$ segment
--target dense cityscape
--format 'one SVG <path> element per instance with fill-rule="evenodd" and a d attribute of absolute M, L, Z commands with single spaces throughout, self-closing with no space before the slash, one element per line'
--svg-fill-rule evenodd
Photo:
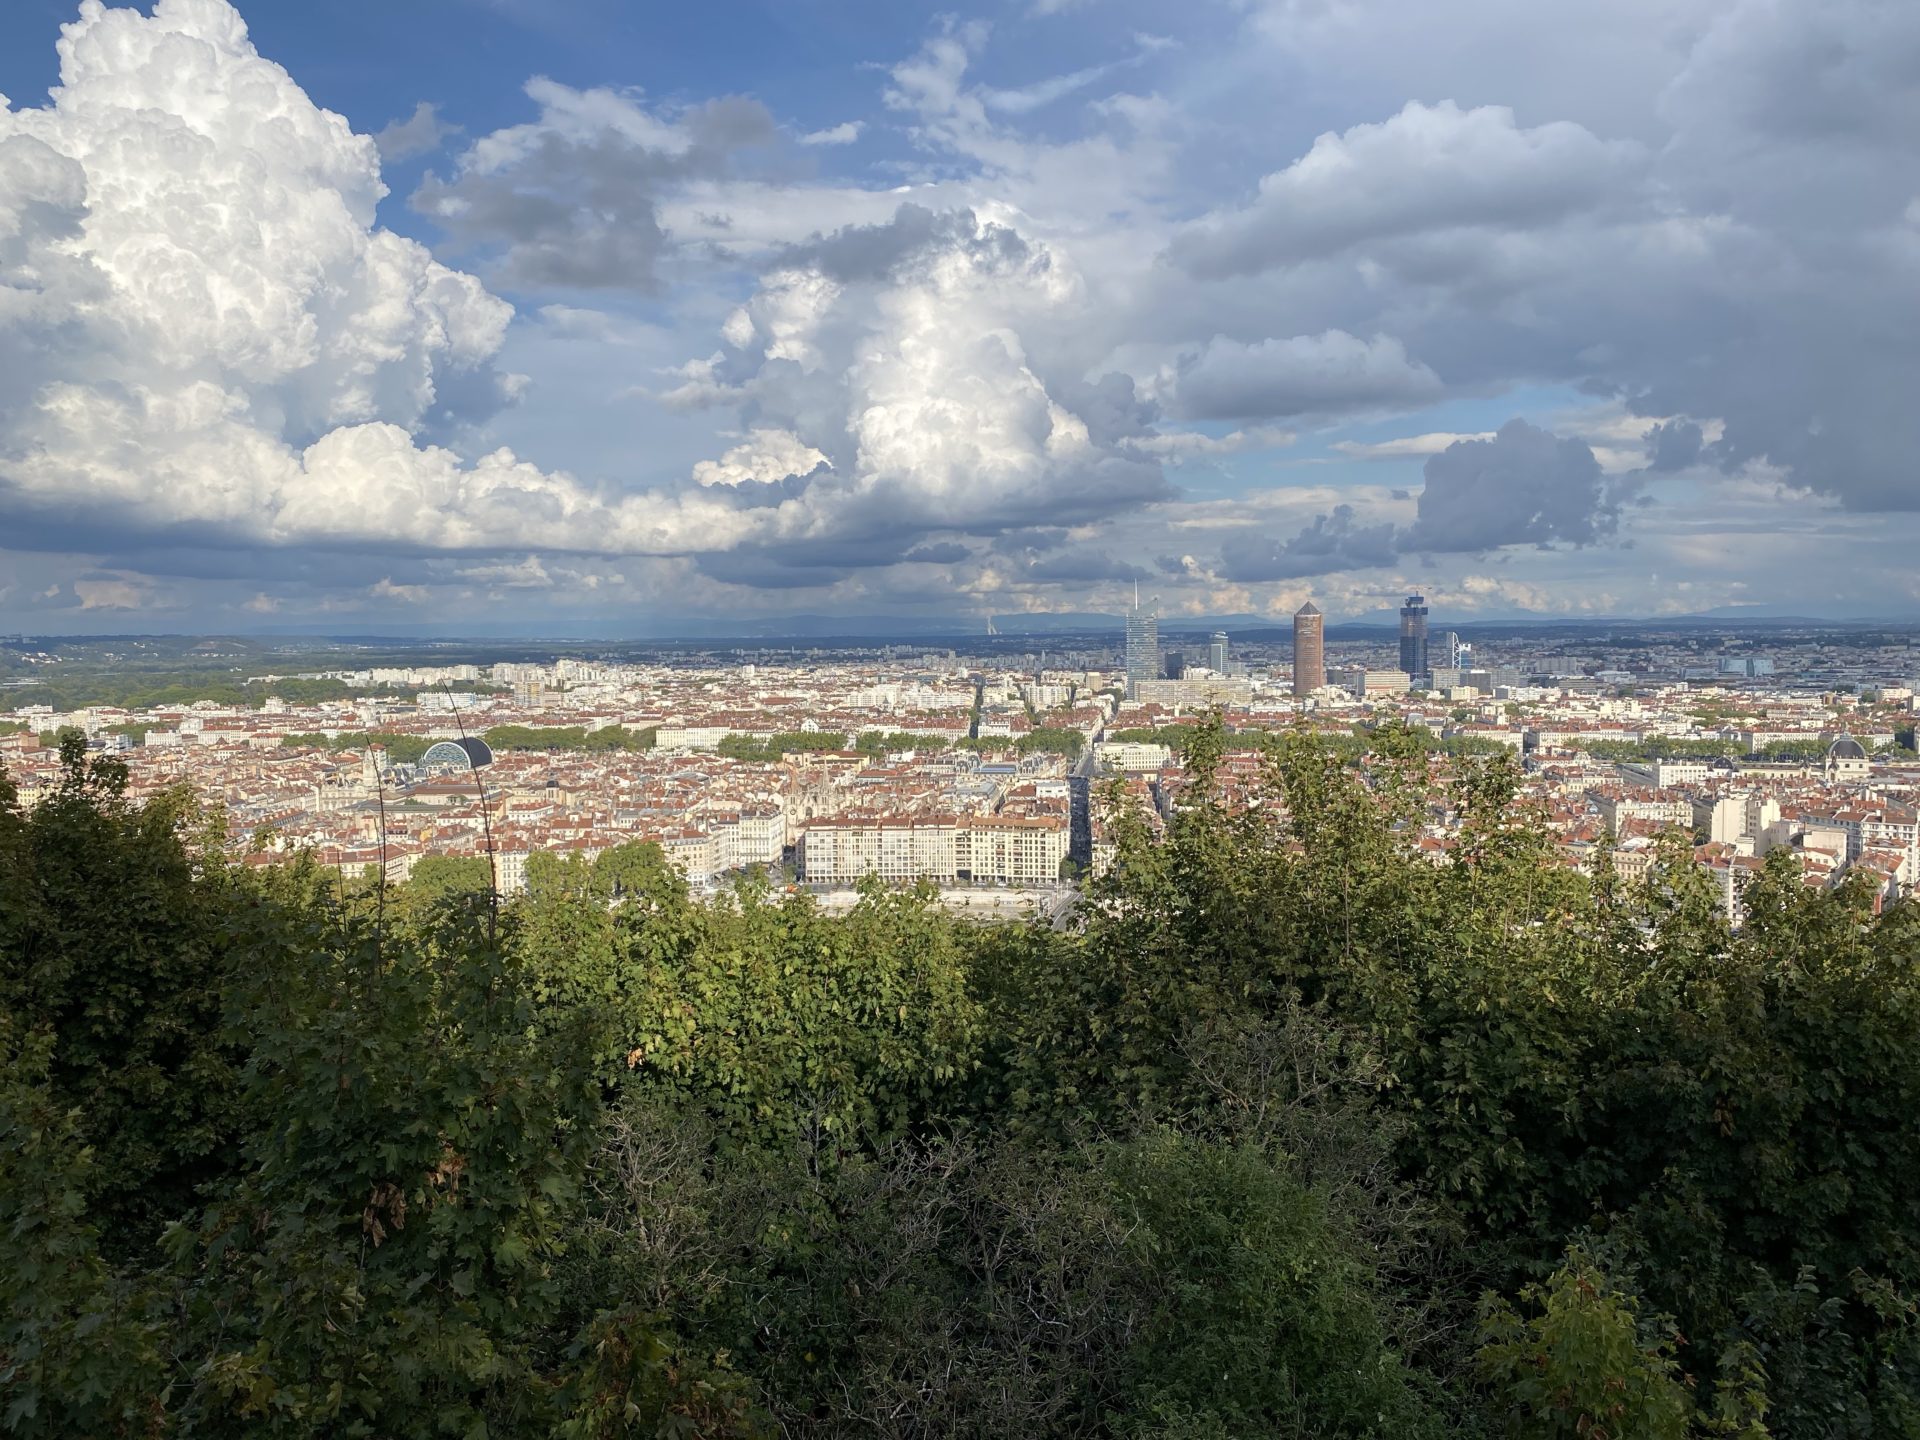
<path fill-rule="evenodd" d="M 1391 722 L 1418 728 L 1435 750 L 1440 779 L 1458 757 L 1504 749 L 1525 765 L 1525 795 L 1570 865 L 1588 869 L 1603 848 L 1623 875 L 1642 871 L 1663 831 L 1684 830 L 1737 922 L 1740 892 L 1771 851 L 1790 849 L 1811 886 L 1864 875 L 1883 903 L 1912 892 L 1920 875 L 1920 760 L 1914 753 L 1916 650 L 1905 636 L 1734 634 L 1634 634 L 1631 627 L 1548 643 L 1510 634 L 1476 643 L 1430 623 L 1419 595 L 1406 598 L 1396 651 L 1384 637 L 1326 641 L 1319 607 L 1302 605 L 1289 638 L 1267 632 L 1238 645 L 1224 631 L 1160 639 L 1160 617 L 1139 601 L 1113 636 L 1051 636 L 1044 650 L 979 657 L 951 647 L 715 648 L 646 660 L 592 658 L 392 665 L 237 676 L 261 697 L 241 704 L 201 700 L 138 709 L 35 703 L 35 680 L 59 675 L 58 642 L 14 641 L 21 663 L 0 752 L 25 804 L 58 784 L 58 733 L 72 729 L 128 764 L 136 796 L 184 782 L 223 808 L 237 856 L 266 865 L 306 852 L 345 876 L 404 880 L 429 856 L 486 860 L 501 894 L 520 892 L 532 854 L 594 858 L 618 844 L 651 841 L 701 890 L 755 870 L 844 904 L 862 879 L 938 885 L 950 903 L 986 913 L 1064 912 L 1077 878 L 1108 864 L 1110 809 L 1119 798 L 1161 825 L 1181 803 L 1183 735 L 1205 715 L 1220 715 L 1237 765 L 1257 772 L 1263 744 L 1291 731 L 1349 740 Z M 1444 857 L 1458 828 L 1437 791 L 1418 843 Z M 340 697 L 306 701 L 270 693 L 275 680 L 315 682 Z"/>

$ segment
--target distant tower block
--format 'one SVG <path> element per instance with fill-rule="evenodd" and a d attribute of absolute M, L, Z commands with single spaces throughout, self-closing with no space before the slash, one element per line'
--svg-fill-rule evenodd
<path fill-rule="evenodd" d="M 1142 610 L 1136 582 L 1134 606 L 1125 619 L 1125 662 L 1128 698 L 1137 698 L 1139 682 L 1161 679 L 1161 661 L 1158 630 L 1157 597 L 1152 611 Z"/>
<path fill-rule="evenodd" d="M 1305 697 L 1326 685 L 1324 650 L 1324 616 L 1317 606 L 1308 600 L 1293 616 L 1294 652 L 1294 695 Z"/>
<path fill-rule="evenodd" d="M 1429 672 L 1427 620 L 1429 610 L 1423 595 L 1409 595 L 1400 613 L 1400 670 L 1416 679 Z"/>

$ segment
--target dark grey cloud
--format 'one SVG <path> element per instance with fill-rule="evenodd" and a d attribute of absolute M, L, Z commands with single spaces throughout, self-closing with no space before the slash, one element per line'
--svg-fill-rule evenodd
<path fill-rule="evenodd" d="M 1047 257 L 1030 246 L 1017 230 L 1002 224 L 982 222 L 970 208 L 936 211 L 911 202 L 901 204 L 890 221 L 878 224 L 851 225 L 794 245 L 779 247 L 767 263 L 770 268 L 814 268 L 841 284 L 883 281 L 896 278 L 902 267 L 931 252 L 960 253 L 987 267 L 1046 265 Z"/>
<path fill-rule="evenodd" d="M 1006 555 L 1041 554 L 1062 548 L 1068 541 L 1068 531 L 1063 528 L 1041 527 L 1009 530 L 993 538 L 989 546 L 992 551 Z"/>
<path fill-rule="evenodd" d="M 126 548 L 108 548 L 101 552 L 102 568 L 181 579 L 286 583 L 323 587 L 362 588 L 386 577 L 403 583 L 433 578 L 432 561 L 419 553 L 382 553 L 361 547 L 325 549 L 300 546 L 269 548 L 238 546 L 155 545 L 149 542 Z"/>
<path fill-rule="evenodd" d="M 745 545 L 731 549 L 696 553 L 692 557 L 696 570 L 710 578 L 749 589 L 786 589 L 833 584 L 858 574 L 870 575 L 900 564 L 956 565 L 973 557 L 968 546 L 953 540 L 921 541 L 926 527 L 883 507 L 869 507 L 858 530 L 832 537 Z"/>
<path fill-rule="evenodd" d="M 1150 434 L 1161 417 L 1160 408 L 1153 400 L 1142 394 L 1133 376 L 1120 372 L 1106 372 L 1097 381 L 1087 382 L 1069 375 L 1056 382 L 1053 388 L 1060 401 L 1081 418 L 1088 427 L 1090 438 L 1098 445 L 1109 446 Z"/>
<path fill-rule="evenodd" d="M 1644 438 L 1649 452 L 1648 469 L 1655 472 L 1669 472 L 1685 469 L 1700 461 L 1703 450 L 1703 431 L 1697 423 L 1683 419 L 1676 419 L 1654 426 Z"/>
<path fill-rule="evenodd" d="M 660 200 L 670 189 L 695 180 L 724 178 L 736 172 L 742 152 L 773 145 L 781 135 L 772 116 L 757 100 L 723 96 L 679 116 L 670 134 L 648 143 L 611 124 L 597 130 L 555 120 L 488 137 L 465 153 L 450 179 L 429 172 L 411 197 L 411 206 L 438 224 L 453 252 L 486 262 L 504 284 L 540 288 L 655 290 L 657 265 L 670 245 L 659 215 Z"/>
<path fill-rule="evenodd" d="M 1685 171 L 1694 186 L 1720 185 L 1725 208 L 1790 226 L 1838 230 L 1884 222 L 1912 197 L 1895 177 L 1911 175 L 1916 162 L 1911 139 L 1920 129 L 1920 20 L 1899 0 L 1832 0 L 1816 6 L 1785 0 L 1737 0 L 1706 27 L 1658 103 L 1658 113 L 1674 130 L 1662 167 L 1669 173 Z"/>
<path fill-rule="evenodd" d="M 1516 418 L 1502 427 L 1491 440 L 1460 440 L 1426 461 L 1415 521 L 1402 540 L 1403 549 L 1420 552 L 1476 552 L 1510 545 L 1554 543 L 1590 544 L 1613 533 L 1618 523 L 1618 504 L 1603 482 L 1600 467 L 1589 445 L 1579 440 L 1558 437 Z"/>
<path fill-rule="evenodd" d="M 448 138 L 460 133 L 460 127 L 445 123 L 432 103 L 421 100 L 408 118 L 391 122 L 373 135 L 383 161 L 394 163 L 439 150 Z"/>
<path fill-rule="evenodd" d="M 1329 415 L 1376 408 L 1406 408 L 1437 399 L 1444 391 L 1440 379 L 1426 366 L 1409 358 L 1401 341 L 1385 334 L 1363 339 L 1338 329 L 1319 334 L 1265 339 L 1250 343 L 1219 336 L 1179 361 L 1168 386 L 1171 410 L 1184 419 L 1253 420 L 1309 415 Z"/>
<path fill-rule="evenodd" d="M 695 566 L 702 575 L 726 583 L 756 589 L 795 589 L 828 586 L 846 579 L 853 573 L 853 568 L 845 565 L 791 563 L 777 555 L 761 552 L 733 551 L 705 553 L 696 557 Z"/>
<path fill-rule="evenodd" d="M 1339 505 L 1285 541 L 1269 535 L 1247 534 L 1230 536 L 1221 546 L 1219 571 L 1225 578 L 1240 582 L 1263 582 L 1307 577 L 1390 564 L 1398 557 L 1395 528 L 1391 523 L 1359 524 L 1350 505 Z"/>
<path fill-rule="evenodd" d="M 1403 529 L 1389 522 L 1361 523 L 1351 505 L 1339 505 L 1286 539 L 1264 534 L 1234 534 L 1221 544 L 1218 571 L 1224 578 L 1241 582 L 1275 581 L 1385 566 L 1414 555 L 1477 553 L 1516 545 L 1593 544 L 1616 533 L 1621 501 L 1645 481 L 1643 472 L 1607 482 L 1590 447 L 1581 440 L 1560 438 L 1516 418 L 1488 440 L 1460 440 L 1425 461 L 1426 487 L 1417 495 L 1415 523 Z M 1684 434 L 1672 443 L 1684 449 Z"/>

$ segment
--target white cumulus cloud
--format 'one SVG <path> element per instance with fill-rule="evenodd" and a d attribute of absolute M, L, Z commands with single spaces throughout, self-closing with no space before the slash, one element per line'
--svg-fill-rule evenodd
<path fill-rule="evenodd" d="M 433 437 L 499 405 L 512 386 L 490 368 L 513 312 L 473 278 L 438 264 L 423 246 L 377 227 L 374 209 L 384 193 L 375 143 L 310 101 L 284 70 L 257 54 L 238 14 L 223 0 L 159 0 L 151 17 L 87 0 L 60 42 L 61 85 L 46 108 L 0 108 L 0 510 L 48 529 L 110 522 L 116 529 L 279 544 L 348 540 L 459 550 L 535 544 L 559 549 L 676 552 L 735 544 L 751 527 L 778 528 L 779 516 L 665 494 L 606 496 L 498 450 L 471 464 Z"/>
<path fill-rule="evenodd" d="M 723 327 L 724 350 L 681 371 L 684 382 L 666 397 L 676 406 L 737 405 L 755 433 L 751 442 L 699 470 L 705 484 L 754 468 L 753 478 L 768 479 L 769 436 L 780 435 L 777 469 L 793 475 L 827 462 L 792 508 L 804 518 L 766 538 L 815 542 L 841 535 L 888 536 L 899 545 L 937 529 L 989 534 L 1018 525 L 1068 522 L 1116 512 L 1166 491 L 1159 465 L 1096 438 L 1062 392 L 1036 369 L 1025 336 L 1070 327 L 1086 308 L 1085 292 L 1066 255 L 1022 235 L 1011 216 L 931 212 L 908 204 L 886 225 L 851 227 L 792 249 Z M 855 558 L 878 564 L 898 553 L 898 547 Z"/>
<path fill-rule="evenodd" d="M 762 429 L 753 431 L 745 442 L 726 451 L 719 461 L 706 460 L 696 463 L 693 473 L 695 481 L 703 486 L 769 483 L 792 477 L 803 477 L 829 462 L 824 454 L 788 431 Z"/>
<path fill-rule="evenodd" d="M 860 121 L 847 121 L 834 126 L 803 134 L 799 138 L 801 144 L 809 146 L 840 146 L 854 143 L 863 132 L 864 123 Z"/>

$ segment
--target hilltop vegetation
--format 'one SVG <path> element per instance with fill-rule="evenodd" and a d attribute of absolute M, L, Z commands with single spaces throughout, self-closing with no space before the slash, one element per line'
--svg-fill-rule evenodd
<path fill-rule="evenodd" d="M 64 783 L 28 814 L 0 787 L 0 1227 L 0 1433 L 21 1435 L 1474 1437 L 1897 1436 L 1920 1434 L 1920 918 L 1907 906 L 1875 918 L 1858 890 L 1808 891 L 1782 859 L 1755 881 L 1737 934 L 1683 843 L 1668 847 L 1644 884 L 1561 867 L 1503 757 L 1455 757 L 1450 799 L 1466 819 L 1451 865 L 1421 859 L 1401 839 L 1432 797 L 1425 738 L 1388 727 L 1365 750 L 1273 736 L 1264 805 L 1227 809 L 1213 791 L 1224 737 L 1210 724 L 1185 736 L 1194 790 L 1163 836 L 1121 809 L 1116 867 L 1092 885 L 1082 930 L 968 924 L 916 893 L 871 890 L 842 918 L 754 881 L 702 904 L 652 846 L 619 847 L 594 863 L 533 856 L 527 895 L 495 907 L 482 864 L 424 869 L 408 886 L 349 885 L 310 863 L 252 875 L 225 863 L 218 825 L 183 792 L 132 807 L 119 766 L 68 744 Z"/>

